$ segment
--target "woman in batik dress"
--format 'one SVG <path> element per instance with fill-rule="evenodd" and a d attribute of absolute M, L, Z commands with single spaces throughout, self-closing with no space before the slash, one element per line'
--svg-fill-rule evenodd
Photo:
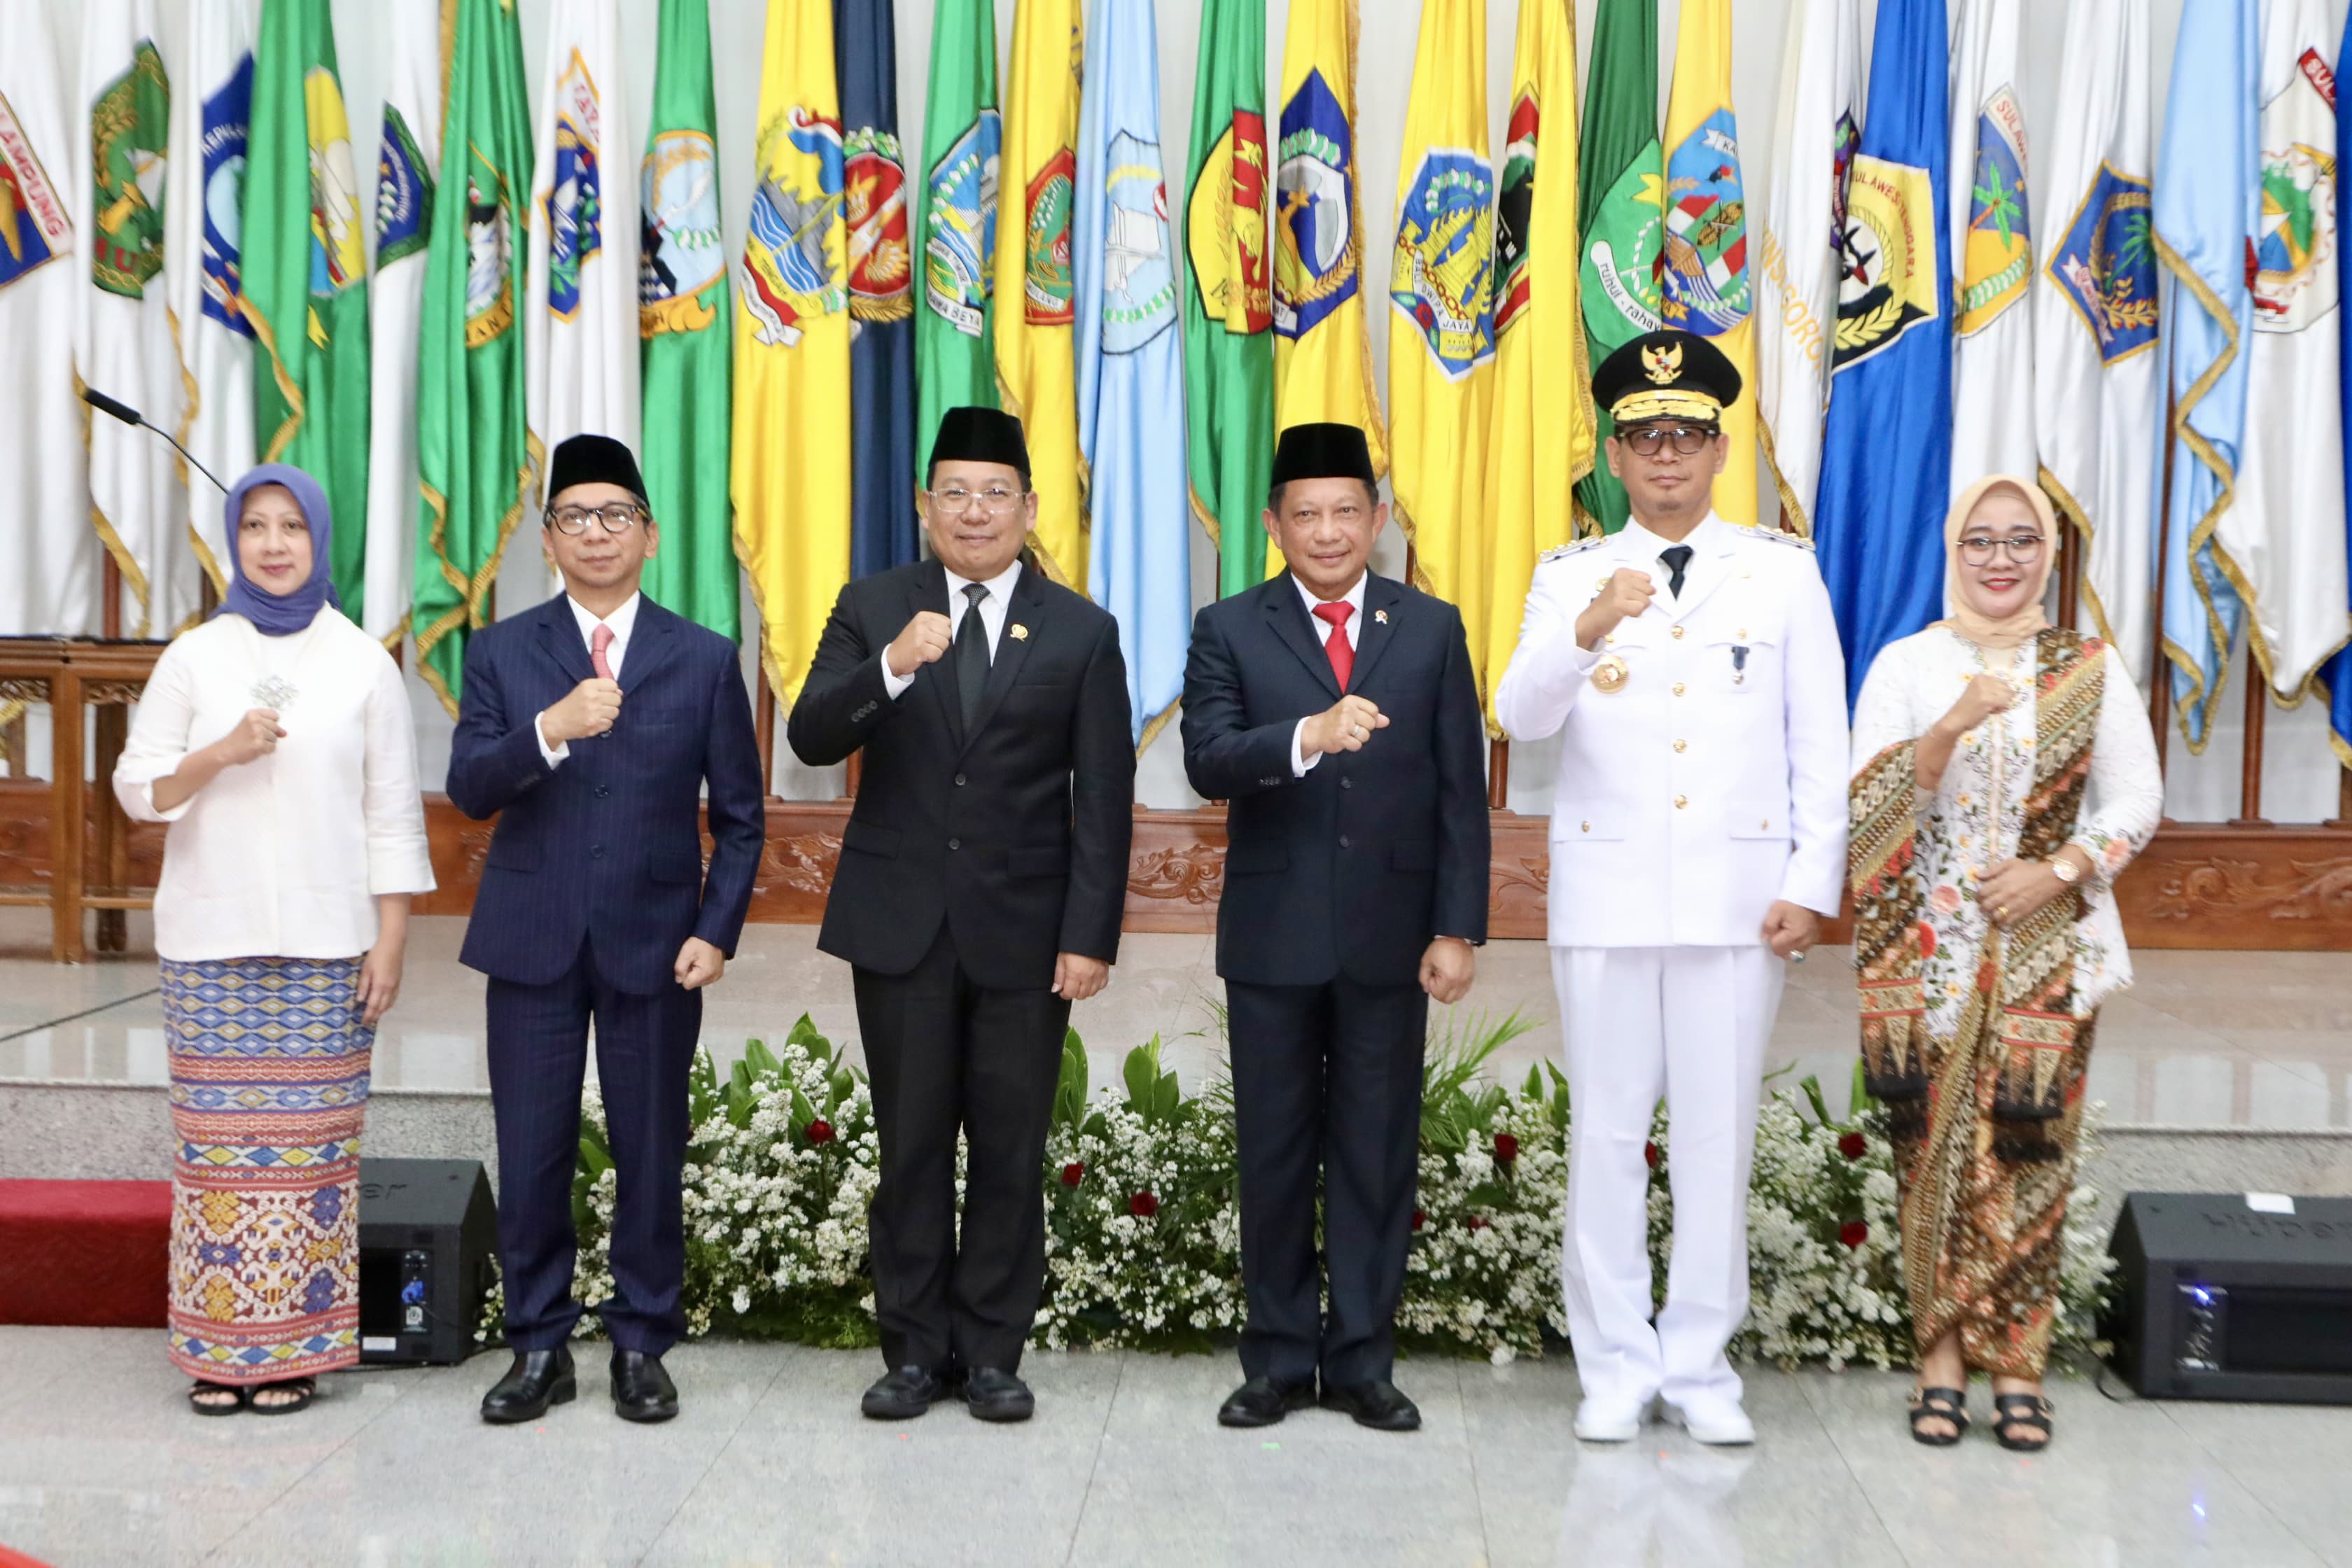
<path fill-rule="evenodd" d="M 113 779 L 117 796 L 132 817 L 169 824 L 153 916 L 171 1067 L 175 1153 L 168 1313 L 171 1360 L 197 1380 L 189 1398 L 199 1414 L 291 1413 L 311 1402 L 318 1374 L 357 1363 L 357 1170 L 374 1027 L 399 993 L 411 894 L 432 889 L 408 699 L 390 655 L 341 613 L 330 584 L 331 522 L 321 488 L 299 468 L 265 464 L 238 481 L 226 504 L 227 591 L 215 616 L 176 638 L 158 659 Z"/>
<path fill-rule="evenodd" d="M 1998 475 L 1974 485 L 1955 502 L 1946 524 L 1946 619 L 1884 648 L 1870 669 L 1854 712 L 1851 858 L 1866 1083 L 1888 1106 L 1900 1197 L 1901 1241 L 1920 1373 L 1909 1407 L 1912 1435 L 1932 1447 L 1956 1443 L 1968 1424 L 1965 1391 L 1971 1370 L 1990 1374 L 2000 1441 L 2022 1451 L 2046 1447 L 2054 1426 L 2041 1386 L 2055 1320 L 2066 1199 L 2074 1181 L 2084 1079 L 2100 1004 L 2132 979 L 2111 883 L 2151 836 L 2162 811 L 2162 782 L 2148 720 L 2122 658 L 2101 640 L 2048 624 L 2042 605 L 2058 539 L 2050 503 L 2032 482 Z"/>

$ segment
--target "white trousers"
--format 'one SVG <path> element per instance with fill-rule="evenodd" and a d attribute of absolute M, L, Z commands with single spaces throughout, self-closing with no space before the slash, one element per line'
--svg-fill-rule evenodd
<path fill-rule="evenodd" d="M 1763 1058 L 1785 980 L 1785 962 L 1759 946 L 1550 949 L 1565 1039 L 1572 1118 L 1563 1263 L 1566 1311 L 1580 1383 L 1587 1394 L 1643 1402 L 1659 1394 L 1676 1404 L 1696 1394 L 1738 1399 L 1742 1384 L 1723 1352 L 1748 1305 L 1746 1211 Z M 1652 1322 L 1652 1279 L 1647 1252 L 1647 1143 L 1654 1110 L 1664 1097 L 1671 1131 L 1670 1182 L 1675 1224 L 1665 1304 Z"/>

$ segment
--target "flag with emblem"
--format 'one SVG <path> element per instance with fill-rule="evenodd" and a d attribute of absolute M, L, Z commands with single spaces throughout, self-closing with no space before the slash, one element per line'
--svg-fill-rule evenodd
<path fill-rule="evenodd" d="M 182 402 L 181 371 L 163 279 L 171 89 L 151 0 L 99 0 L 83 9 L 79 84 L 85 144 L 79 149 L 78 227 L 88 234 L 77 372 L 84 384 L 136 407 L 157 428 L 177 430 Z M 198 563 L 188 534 L 177 456 L 153 436 L 103 416 L 87 416 L 90 521 L 121 573 L 121 625 L 127 636 L 164 637 L 193 619 L 199 606 Z"/>
<path fill-rule="evenodd" d="M 440 142 L 442 87 L 441 22 L 438 7 L 409 5 L 394 8 L 388 16 L 385 89 L 374 189 L 375 252 L 370 292 L 372 349 L 369 465 L 362 627 L 372 636 L 395 647 L 408 629 L 418 489 L 416 424 L 418 332 Z"/>
<path fill-rule="evenodd" d="M 330 0 L 271 0 L 263 8 L 255 51 L 252 131 L 244 208 L 244 283 L 247 316 L 257 342 L 253 381 L 255 440 L 262 460 L 291 463 L 319 479 L 334 518 L 331 576 L 345 614 L 364 622 L 365 521 L 367 516 L 371 375 L 364 220 L 337 59 Z"/>
<path fill-rule="evenodd" d="M 98 628 L 99 541 L 90 527 L 84 421 L 91 413 L 75 395 L 74 321 L 87 265 L 87 214 L 75 216 L 76 142 L 82 129 L 69 113 L 45 6 L 33 5 L 10 19 L 7 48 L 0 53 L 0 345 L 7 388 L 0 394 L 0 537 L 12 542 L 9 570 L 0 573 L 0 626 L 25 635 L 84 635 Z M 22 711 L 22 701 L 0 697 L 0 724 Z"/>
<path fill-rule="evenodd" d="M 2326 668 L 2321 679 L 2328 692 L 2331 741 L 2340 765 L 2352 771 L 2352 647 L 2348 647 Z M 2339 331 L 2339 375 L 2352 384 L 2352 312 L 2339 307 L 2336 317 Z M 2352 138 L 2352 107 L 2339 91 L 2336 102 L 2336 135 L 2339 150 Z M 2352 455 L 2352 384 L 2344 384 L 2341 394 L 2344 420 L 2343 439 L 2347 455 Z M 2347 15 L 2346 29 L 2339 45 L 2338 64 L 2352 53 L 2352 15 Z M 2347 184 L 2339 160 L 2335 191 L 2340 205 Z M 2344 258 L 2339 246 L 2339 290 L 2352 262 Z M 2352 554 L 2352 510 L 2347 510 L 2347 554 Z M 2337 816 L 2352 817 L 2352 795 L 2347 795 Z M 2341 786 L 2352 791 L 2352 781 L 2338 781 Z M 2352 623 L 2352 605 L 2347 606 L 2347 621 Z"/>
<path fill-rule="evenodd" d="M 1011 44 L 1003 117 L 1003 193 L 1007 206 L 997 227 L 994 275 L 1004 293 L 992 327 L 1000 405 L 1022 419 L 1039 500 L 1033 549 L 1052 580 L 1082 590 L 1087 579 L 1085 483 L 1076 437 L 1072 226 L 1084 35 L 1079 0 L 1018 0 Z"/>
<path fill-rule="evenodd" d="M 1265 110 L 1265 0 L 1207 0 L 1202 19 L 1182 223 L 1189 277 L 1182 291 L 1188 472 L 1192 510 L 1218 550 L 1218 596 L 1228 596 L 1265 580 L 1267 542 L 1260 517 L 1268 497 L 1275 437 L 1269 149 Z"/>
<path fill-rule="evenodd" d="M 1950 482 L 1954 495 L 1990 473 L 2035 477 L 2039 469 L 2032 386 L 2033 313 L 2027 300 L 2035 263 L 2028 190 L 2028 142 L 2019 53 L 2020 0 L 1958 0 L 1952 29 L 1948 210 L 1951 266 L 1955 274 L 1954 399 Z"/>
<path fill-rule="evenodd" d="M 1494 691 L 1517 646 L 1526 599 L 1538 555 L 1573 537 L 1573 488 L 1593 467 L 1595 418 L 1578 295 L 1576 52 L 1573 7 L 1563 0 L 1521 0 L 1511 77 L 1513 93 L 1496 210 L 1496 382 L 1486 506 L 1489 535 L 1486 637 L 1469 648 L 1493 735 L 1503 733 L 1492 710 Z"/>
<path fill-rule="evenodd" d="M 177 438 L 212 472 L 230 481 L 254 464 L 253 336 L 242 315 L 240 241 L 243 187 L 248 149 L 253 60 L 247 7 L 242 0 L 194 0 L 187 12 L 183 68 L 174 75 L 184 88 L 173 100 L 172 145 L 184 153 L 170 163 L 166 211 L 165 273 L 185 397 Z M 180 479 L 191 546 L 216 591 L 226 588 L 216 548 L 221 544 L 221 497 L 210 479 L 181 464 Z"/>
<path fill-rule="evenodd" d="M 2181 731 L 2192 752 L 2201 752 L 2210 737 L 2221 686 L 2244 608 L 2213 547 L 2214 529 L 2231 505 L 2245 430 L 2253 300 L 2247 267 L 2261 207 L 2257 0 L 2210 0 L 2184 10 L 2177 39 L 2152 208 L 2158 258 L 2163 271 L 2163 346 L 2172 403 L 2169 496 L 2163 524 L 2161 638 Z"/>
<path fill-rule="evenodd" d="M 1730 93 L 1731 0 L 1684 0 L 1680 9 L 1674 79 L 1664 142 L 1664 176 L 1661 318 L 1664 325 L 1705 337 L 1725 354 L 1741 377 L 1742 395 L 1721 416 L 1730 455 L 1713 491 L 1713 510 L 1727 522 L 1752 527 L 1758 520 L 1756 356 L 1746 210 L 1737 122 Z"/>
<path fill-rule="evenodd" d="M 1859 0 L 1792 0 L 1787 17 L 1767 210 L 1752 283 L 1757 301 L 1755 405 L 1767 463 L 1776 486 L 1784 528 L 1810 533 L 1819 479 L 1838 282 L 1836 237 L 1843 221 L 1847 173 L 1860 140 L 1861 100 Z"/>
<path fill-rule="evenodd" d="M 2336 205 L 2336 78 L 2328 62 L 2334 41 L 2324 0 L 2268 0 L 2262 27 L 2259 211 L 2253 233 L 2252 310 L 2244 437 L 2234 502 L 2215 526 L 2212 543 L 2217 560 L 2247 602 L 2249 637 L 2255 664 L 2282 703 L 2301 702 L 2315 672 L 2346 644 L 2345 466 L 2341 436 L 2338 244 Z"/>
<path fill-rule="evenodd" d="M 1394 515 L 1413 547 L 1415 584 L 1457 605 L 1472 647 L 1485 647 L 1490 591 L 1486 492 L 1488 437 L 1494 390 L 1494 174 L 1488 156 L 1485 85 L 1485 0 L 1427 0 L 1423 8 L 1399 173 L 1386 318 L 1391 473 Z"/>
<path fill-rule="evenodd" d="M 908 195 L 898 133 L 892 0 L 835 0 L 835 47 L 845 144 L 845 206 L 851 325 L 853 507 L 851 574 L 855 578 L 918 559 L 913 302 Z"/>
<path fill-rule="evenodd" d="M 1921 629 L 1943 611 L 1942 573 L 1919 564 L 1943 558 L 1942 521 L 1949 501 L 1951 415 L 1951 276 L 1947 223 L 1948 44 L 1944 0 L 1879 0 L 1871 60 L 1867 118 L 1850 171 L 1840 246 L 1840 286 L 1832 360 L 1832 381 L 1813 531 L 1845 654 L 1850 705 L 1882 647 Z"/>
<path fill-rule="evenodd" d="M 646 563 L 642 590 L 661 605 L 732 638 L 740 636 L 740 574 L 734 550 L 729 499 L 732 321 L 716 158 L 712 60 L 706 0 L 661 0 L 653 107 L 638 187 L 642 226 L 638 319 L 642 383 L 642 472 L 662 546 Z"/>
<path fill-rule="evenodd" d="M 770 0 L 767 11 L 752 195 L 734 328 L 735 396 L 730 459 L 737 548 L 762 619 L 762 658 L 772 689 L 788 710 L 805 678 L 822 627 L 850 567 L 850 324 L 844 203 L 844 153 L 835 76 L 831 0 Z"/>
<path fill-rule="evenodd" d="M 466 637 L 489 618 L 491 590 L 504 550 L 536 488 L 539 460 L 527 437 L 520 271 L 529 253 L 531 144 L 518 16 L 507 0 L 457 0 L 419 329 L 416 430 L 419 477 L 412 617 L 419 672 L 454 718 L 460 701 Z"/>
<path fill-rule="evenodd" d="M 1090 483 L 1090 531 L 1087 594 L 1117 618 L 1137 746 L 1145 747 L 1170 718 L 1181 693 L 1192 616 L 1191 544 L 1185 443 L 1173 437 L 1185 427 L 1185 367 L 1181 339 L 1180 283 L 1160 150 L 1155 16 L 1152 0 L 1093 0 L 1087 25 L 1090 56 L 1078 132 L 1074 218 L 1077 433 Z"/>
<path fill-rule="evenodd" d="M 996 405 L 992 307 L 1002 132 L 997 93 L 996 32 L 992 0 L 940 0 L 934 9 L 924 132 L 920 245 L 924 272 L 914 331 L 918 398 L 915 447 L 919 483 L 942 416 L 950 407 Z"/>
<path fill-rule="evenodd" d="M 2077 626 L 2110 642 L 2136 682 L 2145 689 L 2153 656 L 2153 518 L 2159 417 L 2158 269 L 2152 228 L 2147 0 L 2080 0 L 2069 12 L 2058 79 L 2065 85 L 2042 164 L 2049 187 L 2050 228 L 2034 279 L 2034 407 L 2042 487 L 2080 543 Z"/>
<path fill-rule="evenodd" d="M 1580 153 L 1580 302 L 1588 332 L 1588 363 L 1596 366 L 1623 342 L 1659 327 L 1663 304 L 1659 282 L 1664 244 L 1664 160 L 1659 135 L 1656 0 L 1600 0 L 1585 100 Z M 1584 520 L 1612 533 L 1622 527 L 1628 515 L 1624 490 L 1602 460 L 1598 460 L 1577 491 Z M 1597 439 L 1605 440 L 1614 430 L 1606 409 L 1597 412 Z"/>

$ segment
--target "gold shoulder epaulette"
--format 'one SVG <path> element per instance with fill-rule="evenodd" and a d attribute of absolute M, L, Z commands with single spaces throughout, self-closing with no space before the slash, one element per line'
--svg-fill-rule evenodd
<path fill-rule="evenodd" d="M 1789 532 L 1777 527 L 1767 527 L 1760 525 L 1739 531 L 1754 537 L 1812 552 L 1816 547 L 1811 538 Z"/>
<path fill-rule="evenodd" d="M 1606 541 L 1601 537 L 1593 537 L 1576 541 L 1541 552 L 1539 562 L 1549 562 L 1568 557 L 1579 552 L 1599 546 Z"/>

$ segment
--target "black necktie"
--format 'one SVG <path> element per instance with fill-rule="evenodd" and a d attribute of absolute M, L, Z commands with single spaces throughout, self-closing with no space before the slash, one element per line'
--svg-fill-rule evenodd
<path fill-rule="evenodd" d="M 963 725 L 969 732 L 976 724 L 992 664 L 989 637 L 981 610 L 990 593 L 986 584 L 970 584 L 962 590 L 969 606 L 955 637 L 956 667 Z"/>
<path fill-rule="evenodd" d="M 1694 552 L 1694 548 L 1687 545 L 1675 545 L 1662 551 L 1659 557 L 1670 569 L 1670 594 L 1678 600 L 1685 580 L 1685 570 Z"/>

